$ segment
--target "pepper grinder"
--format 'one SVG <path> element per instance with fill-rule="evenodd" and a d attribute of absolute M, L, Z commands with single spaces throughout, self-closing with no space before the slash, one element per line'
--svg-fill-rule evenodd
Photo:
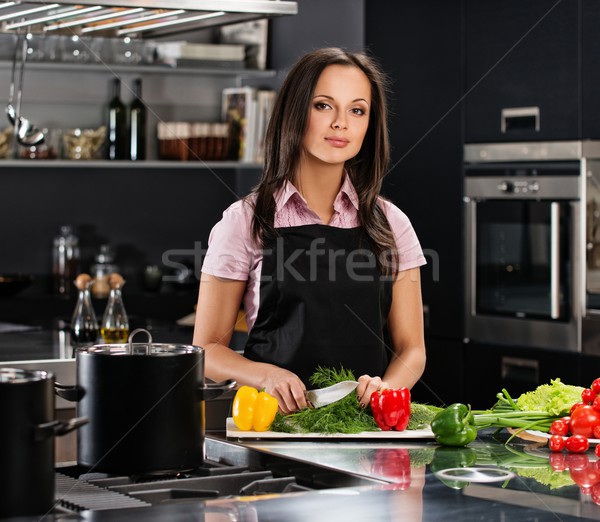
<path fill-rule="evenodd" d="M 67 296 L 70 294 L 71 288 L 70 284 L 75 273 L 76 273 L 80 258 L 79 243 L 78 237 L 73 232 L 73 228 L 69 225 L 61 226 L 60 233 L 53 241 L 53 287 L 55 293 Z"/>
<path fill-rule="evenodd" d="M 125 281 L 121 275 L 117 273 L 111 273 L 108 279 L 108 283 L 110 287 L 110 292 L 106 308 L 104 313 L 100 332 L 104 342 L 108 344 L 115 343 L 126 343 L 129 333 L 129 324 L 122 297 L 122 291 Z"/>
<path fill-rule="evenodd" d="M 95 283 L 90 275 L 85 273 L 79 275 L 76 279 L 74 283 L 79 292 L 76 305 L 71 322 L 71 340 L 74 348 L 84 347 L 93 345 L 96 341 L 98 334 L 98 322 L 92 304 L 90 293 L 90 287 Z"/>

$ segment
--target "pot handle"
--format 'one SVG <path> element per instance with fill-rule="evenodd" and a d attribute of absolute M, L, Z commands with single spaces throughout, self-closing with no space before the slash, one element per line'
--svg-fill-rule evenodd
<path fill-rule="evenodd" d="M 84 417 L 73 418 L 65 422 L 56 420 L 38 425 L 35 428 L 35 441 L 41 441 L 53 436 L 60 436 L 70 432 L 89 422 L 89 418 L 84 416 Z"/>
<path fill-rule="evenodd" d="M 77 402 L 81 400 L 85 394 L 85 390 L 77 385 L 71 386 L 65 385 L 55 382 L 54 386 L 56 395 L 57 395 L 68 401 L 73 402 Z"/>
<path fill-rule="evenodd" d="M 198 387 L 198 396 L 199 400 L 209 400 L 217 398 L 226 392 L 232 389 L 237 385 L 236 381 L 232 380 L 229 380 L 218 383 L 209 383 Z"/>

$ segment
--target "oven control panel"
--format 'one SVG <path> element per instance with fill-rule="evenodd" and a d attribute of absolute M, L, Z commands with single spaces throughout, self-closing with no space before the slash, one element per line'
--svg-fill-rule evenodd
<path fill-rule="evenodd" d="M 521 180 L 514 180 L 506 181 L 502 180 L 498 185 L 498 189 L 501 193 L 510 194 L 526 194 L 528 193 L 535 194 L 540 191 L 540 186 L 538 181 Z"/>

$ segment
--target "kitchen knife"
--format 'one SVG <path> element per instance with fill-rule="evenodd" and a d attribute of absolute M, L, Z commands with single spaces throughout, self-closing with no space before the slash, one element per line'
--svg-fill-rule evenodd
<path fill-rule="evenodd" d="M 306 395 L 307 401 L 315 408 L 319 408 L 335 402 L 343 398 L 355 390 L 359 383 L 355 381 L 343 381 L 334 385 L 321 389 L 307 390 Z"/>

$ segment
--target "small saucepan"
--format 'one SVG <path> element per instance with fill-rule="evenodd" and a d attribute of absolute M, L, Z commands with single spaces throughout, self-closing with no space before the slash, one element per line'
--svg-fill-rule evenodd
<path fill-rule="evenodd" d="M 2 414 L 2 427 L 0 431 L 0 461 L 2 468 L 0 475 L 0 490 L 2 494 L 0 505 L 0 518 L 21 516 L 44 515 L 51 509 L 54 503 L 55 483 L 55 436 L 67 433 L 86 423 L 88 419 L 78 418 L 65 422 L 54 420 L 55 388 L 55 379 L 53 374 L 47 371 L 6 368 L 0 368 L 0 410 Z"/>
<path fill-rule="evenodd" d="M 78 464 L 93 471 L 133 475 L 164 474 L 194 469 L 202 465 L 204 460 L 204 430 L 205 422 L 204 401 L 218 397 L 235 386 L 235 381 L 206 385 L 204 378 L 204 349 L 196 346 L 153 343 L 149 333 L 142 329 L 131 332 L 129 343 L 97 345 L 79 350 L 76 355 L 77 383 L 75 387 L 61 387 L 56 393 L 68 400 L 77 400 L 77 414 L 89 417 L 90 422 L 77 433 Z M 146 333 L 149 339 L 147 343 L 132 343 L 132 337 L 141 331 Z"/>

